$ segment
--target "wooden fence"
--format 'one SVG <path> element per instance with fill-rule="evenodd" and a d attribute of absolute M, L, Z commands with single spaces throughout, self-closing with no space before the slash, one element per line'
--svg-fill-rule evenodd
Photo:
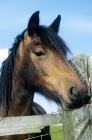
<path fill-rule="evenodd" d="M 87 56 L 83 54 L 81 55 L 80 55 L 73 57 L 70 61 L 72 64 L 76 72 L 76 68 L 77 68 L 79 72 L 78 74 L 83 82 L 86 81 L 85 83 L 87 83 L 88 93 L 89 94 L 91 95 L 91 103 L 80 109 L 77 109 L 73 111 L 63 111 L 63 113 L 61 114 L 56 114 L 33 116 L 14 117 L 7 117 L 6 119 L 2 119 L 0 122 L 0 136 L 8 135 L 33 133 L 40 132 L 41 129 L 45 126 L 51 125 L 53 124 L 57 124 L 62 122 L 63 124 L 65 140 L 92 140 L 92 57 Z"/>

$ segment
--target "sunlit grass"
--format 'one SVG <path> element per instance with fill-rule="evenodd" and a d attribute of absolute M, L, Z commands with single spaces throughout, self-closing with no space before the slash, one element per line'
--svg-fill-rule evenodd
<path fill-rule="evenodd" d="M 50 126 L 50 131 L 52 140 L 64 140 L 63 127 L 61 126 Z"/>

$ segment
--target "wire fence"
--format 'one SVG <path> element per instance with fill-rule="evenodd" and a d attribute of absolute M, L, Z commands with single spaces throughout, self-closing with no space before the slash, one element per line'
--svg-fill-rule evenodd
<path fill-rule="evenodd" d="M 57 131 L 50 133 L 42 135 L 36 136 L 31 138 L 23 139 L 26 140 L 30 140 L 35 139 L 39 137 L 41 138 L 41 140 L 42 140 L 43 136 L 44 137 L 48 135 L 50 135 L 61 132 L 62 131 L 64 130 L 60 130 L 58 131 Z"/>

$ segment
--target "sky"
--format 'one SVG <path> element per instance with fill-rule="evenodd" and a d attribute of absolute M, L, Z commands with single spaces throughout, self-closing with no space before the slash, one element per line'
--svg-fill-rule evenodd
<path fill-rule="evenodd" d="M 0 67 L 1 65 L 3 60 L 7 57 L 8 53 L 8 49 L 12 47 L 12 43 L 14 42 L 14 38 L 19 34 L 27 27 L 28 21 L 30 17 L 34 12 L 39 10 L 40 12 L 40 24 L 49 26 L 53 21 L 60 13 L 61 17 L 61 22 L 59 32 L 60 37 L 64 39 L 67 44 L 73 55 L 84 53 L 87 55 L 92 55 L 92 0 L 45 0 L 11 0 L 13 1 L 9 0 L 8 1 L 4 0 L 0 0 Z M 40 104 L 47 112 L 47 113 L 56 112 L 58 107 L 55 103 L 47 101 L 40 95 L 36 94 L 35 98 L 34 100 Z"/>

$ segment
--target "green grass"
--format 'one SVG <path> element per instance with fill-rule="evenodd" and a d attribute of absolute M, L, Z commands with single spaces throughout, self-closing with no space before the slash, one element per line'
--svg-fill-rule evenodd
<path fill-rule="evenodd" d="M 50 131 L 52 140 L 64 140 L 63 127 L 61 126 L 50 126 Z M 55 132 L 56 132 L 58 133 L 52 133 Z M 56 131 L 61 131 L 59 132 Z"/>

